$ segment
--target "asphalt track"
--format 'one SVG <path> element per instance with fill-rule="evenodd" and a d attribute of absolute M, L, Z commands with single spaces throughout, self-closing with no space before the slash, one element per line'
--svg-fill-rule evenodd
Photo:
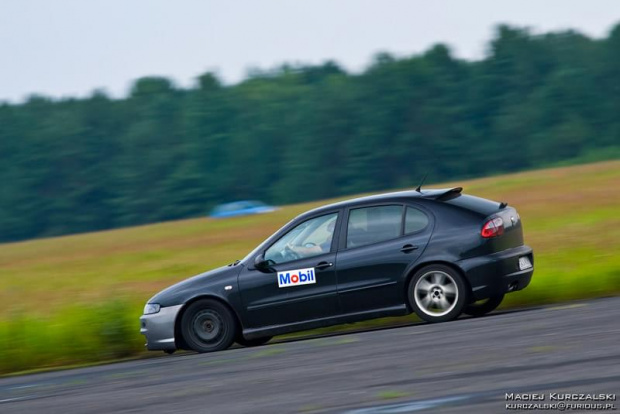
<path fill-rule="evenodd" d="M 499 312 L 480 318 L 464 318 L 444 324 L 418 324 L 396 328 L 271 344 L 255 348 L 239 348 L 213 354 L 182 354 L 96 367 L 0 379 L 0 413 L 279 413 L 314 412 L 364 414 L 421 412 L 506 413 L 506 393 L 547 393 L 545 402 L 550 403 L 548 393 L 620 393 L 620 297 L 508 312 Z M 620 411 L 620 401 L 611 401 L 616 409 Z"/>

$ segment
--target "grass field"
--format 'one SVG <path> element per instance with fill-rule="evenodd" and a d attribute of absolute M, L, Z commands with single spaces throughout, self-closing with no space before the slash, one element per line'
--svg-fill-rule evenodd
<path fill-rule="evenodd" d="M 143 352 L 143 337 L 138 334 L 138 319 L 145 301 L 159 290 L 182 279 L 242 257 L 261 241 L 294 216 L 308 209 L 326 203 L 322 202 L 288 206 L 271 214 L 222 220 L 200 218 L 110 231 L 1 245 L 0 254 L 0 347 L 0 373 L 42 367 L 99 361 L 137 355 Z M 620 160 L 600 163 L 535 171 L 454 183 L 435 184 L 428 187 L 462 185 L 467 193 L 509 203 L 517 208 L 524 222 L 526 242 L 535 249 L 536 269 L 532 283 L 527 289 L 507 296 L 504 307 L 546 303 L 620 294 Z"/>

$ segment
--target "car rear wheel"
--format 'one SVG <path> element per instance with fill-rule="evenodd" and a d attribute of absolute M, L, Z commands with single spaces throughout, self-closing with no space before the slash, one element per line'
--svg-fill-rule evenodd
<path fill-rule="evenodd" d="M 238 329 L 235 318 L 227 307 L 217 301 L 206 299 L 191 303 L 182 316 L 181 322 L 181 326 L 183 338 L 188 347 L 193 350 L 201 353 L 217 351 L 226 349 L 231 346 L 234 341 Z"/>
<path fill-rule="evenodd" d="M 422 319 L 428 322 L 443 322 L 455 319 L 459 316 L 465 305 L 467 297 L 467 291 L 466 286 L 459 273 L 447 266 L 443 265 L 431 265 L 423 268 L 416 272 L 409 284 L 408 289 L 408 297 L 410 305 L 418 316 Z"/>
<path fill-rule="evenodd" d="M 274 337 L 271 336 L 252 339 L 245 339 L 241 334 L 236 340 L 237 343 L 245 347 L 253 347 L 262 345 L 266 343 Z"/>
<path fill-rule="evenodd" d="M 496 309 L 501 303 L 504 297 L 504 293 L 496 296 L 493 296 L 487 299 L 469 304 L 464 308 L 463 313 L 470 315 L 475 317 L 482 316 Z"/>

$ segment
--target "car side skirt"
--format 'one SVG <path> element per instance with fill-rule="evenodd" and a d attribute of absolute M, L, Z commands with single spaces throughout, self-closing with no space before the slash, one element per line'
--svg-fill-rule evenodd
<path fill-rule="evenodd" d="M 404 303 L 399 305 L 366 311 L 345 314 L 324 318 L 310 320 L 281 325 L 276 325 L 264 327 L 247 329 L 243 329 L 243 336 L 247 339 L 260 338 L 260 337 L 280 335 L 293 332 L 324 327 L 341 324 L 357 322 L 370 319 L 392 316 L 403 316 L 412 312 Z"/>

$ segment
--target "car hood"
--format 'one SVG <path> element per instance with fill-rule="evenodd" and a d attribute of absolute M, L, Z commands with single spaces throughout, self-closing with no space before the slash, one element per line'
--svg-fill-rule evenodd
<path fill-rule="evenodd" d="M 220 285 L 233 282 L 243 266 L 240 264 L 233 266 L 231 265 L 225 266 L 203 273 L 182 281 L 167 288 L 158 293 L 149 300 L 148 303 L 157 303 L 163 306 L 172 306 L 182 304 L 198 293 L 204 294 L 207 293 L 214 293 Z"/>

